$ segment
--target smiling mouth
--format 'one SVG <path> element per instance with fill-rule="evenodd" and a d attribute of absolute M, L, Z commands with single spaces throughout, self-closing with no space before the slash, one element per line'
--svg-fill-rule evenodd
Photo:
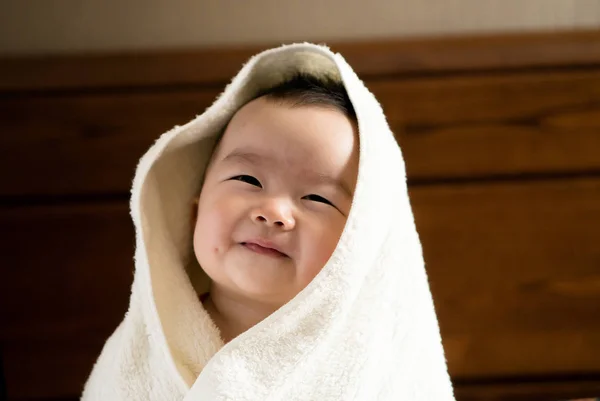
<path fill-rule="evenodd" d="M 287 255 L 277 250 L 272 248 L 264 247 L 255 243 L 249 242 L 243 242 L 240 244 L 247 249 L 253 252 L 263 255 L 279 258 L 288 257 Z"/>

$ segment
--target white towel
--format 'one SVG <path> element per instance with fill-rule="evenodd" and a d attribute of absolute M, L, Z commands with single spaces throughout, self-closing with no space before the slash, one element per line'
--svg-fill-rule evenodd
<path fill-rule="evenodd" d="M 128 313 L 106 344 L 86 384 L 82 399 L 86 401 L 152 400 L 236 400 L 279 400 L 283 401 L 368 400 L 437 401 L 454 400 L 419 241 L 408 196 L 403 158 L 380 106 L 343 58 L 325 47 L 308 44 L 295 44 L 265 51 L 251 58 L 211 107 L 195 119 L 162 135 L 139 162 L 132 189 L 131 214 L 136 230 L 135 274 Z M 335 251 L 323 269 L 302 292 L 267 318 L 225 345 L 198 297 L 207 281 L 202 270 L 194 266 L 190 220 L 192 199 L 199 193 L 202 175 L 217 136 L 233 114 L 260 90 L 285 80 L 298 72 L 342 80 L 357 114 L 359 133 L 359 173 L 350 215 Z"/>

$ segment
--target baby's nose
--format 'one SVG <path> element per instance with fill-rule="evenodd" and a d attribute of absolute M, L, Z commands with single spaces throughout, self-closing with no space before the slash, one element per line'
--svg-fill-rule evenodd
<path fill-rule="evenodd" d="M 290 230 L 294 228 L 295 222 L 291 208 L 283 202 L 268 202 L 268 203 L 259 208 L 257 208 L 252 211 L 251 218 L 256 224 L 264 224 L 270 227 L 277 227 L 286 230 Z"/>

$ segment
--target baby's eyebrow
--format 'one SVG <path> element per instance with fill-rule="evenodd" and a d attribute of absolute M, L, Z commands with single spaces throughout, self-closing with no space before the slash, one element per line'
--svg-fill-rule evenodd
<path fill-rule="evenodd" d="M 233 151 L 226 156 L 221 160 L 226 161 L 238 161 L 247 164 L 255 165 L 264 164 L 271 164 L 275 163 L 275 160 L 269 156 L 259 154 L 254 152 L 237 149 Z"/>
<path fill-rule="evenodd" d="M 332 177 L 328 175 L 318 173 L 316 174 L 318 182 L 322 184 L 333 186 L 341 190 L 348 198 L 352 199 L 353 195 L 352 191 L 350 189 L 346 184 L 346 183 L 341 180 Z"/>
<path fill-rule="evenodd" d="M 225 162 L 230 161 L 237 161 L 245 164 L 254 165 L 260 165 L 275 166 L 278 164 L 278 160 L 268 155 L 262 155 L 252 151 L 237 149 L 227 155 L 221 160 Z M 351 199 L 353 196 L 353 192 L 346 183 L 338 179 L 322 173 L 318 173 L 311 171 L 306 173 L 308 176 L 315 177 L 311 180 L 320 184 L 325 185 L 333 186 L 339 189 Z"/>

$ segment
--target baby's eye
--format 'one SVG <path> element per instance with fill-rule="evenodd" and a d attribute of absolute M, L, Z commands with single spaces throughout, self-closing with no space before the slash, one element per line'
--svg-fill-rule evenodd
<path fill-rule="evenodd" d="M 262 188 L 262 186 L 260 182 L 255 177 L 247 175 L 241 175 L 233 177 L 232 176 L 231 180 L 236 180 L 244 182 L 249 184 L 255 186 Z"/>
<path fill-rule="evenodd" d="M 320 196 L 315 194 L 313 194 L 305 196 L 305 199 L 317 202 L 324 203 L 329 205 L 334 206 L 330 201 Z"/>

